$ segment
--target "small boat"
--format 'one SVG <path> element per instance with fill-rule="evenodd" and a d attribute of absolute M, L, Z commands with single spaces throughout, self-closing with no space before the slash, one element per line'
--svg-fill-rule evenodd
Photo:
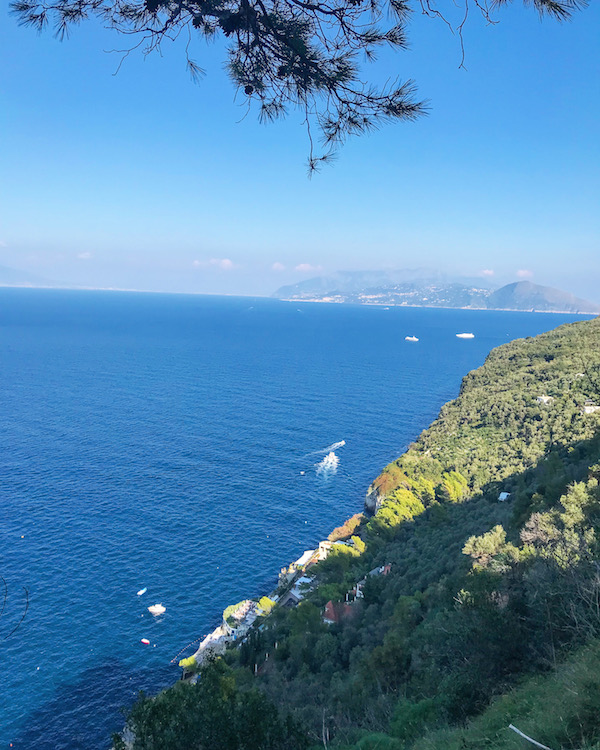
<path fill-rule="evenodd" d="M 472 339 L 475 337 L 473 333 L 459 333 L 455 335 L 457 336 L 456 337 L 463 339 Z"/>
<path fill-rule="evenodd" d="M 147 587 L 144 587 L 137 592 L 137 596 L 140 596 L 147 592 Z"/>
<path fill-rule="evenodd" d="M 159 603 L 159 604 L 152 605 L 148 607 L 148 611 L 152 614 L 156 616 L 162 614 L 166 611 L 166 609 L 163 605 Z"/>
<path fill-rule="evenodd" d="M 317 471 L 322 472 L 335 471 L 339 463 L 339 459 L 336 454 L 331 450 L 325 457 L 317 466 Z"/>
<path fill-rule="evenodd" d="M 414 336 L 405 336 L 405 341 L 416 342 L 420 341 L 419 340 L 419 338 L 413 335 Z"/>
<path fill-rule="evenodd" d="M 149 645 L 150 643 L 150 641 L 146 638 L 142 638 L 141 641 L 141 643 L 145 645 Z"/>

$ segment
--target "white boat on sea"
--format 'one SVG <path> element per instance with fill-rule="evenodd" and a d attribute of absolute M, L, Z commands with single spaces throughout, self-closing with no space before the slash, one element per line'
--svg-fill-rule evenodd
<path fill-rule="evenodd" d="M 337 467 L 339 463 L 339 459 L 335 453 L 331 450 L 325 457 L 321 463 L 326 467 L 333 468 Z"/>
<path fill-rule="evenodd" d="M 317 463 L 317 472 L 332 472 L 336 471 L 339 463 L 339 459 L 337 455 L 331 450 L 318 465 Z"/>
<path fill-rule="evenodd" d="M 144 587 L 137 592 L 137 596 L 140 596 L 147 592 L 147 587 Z"/>
<path fill-rule="evenodd" d="M 163 605 L 159 603 L 159 604 L 152 605 L 148 607 L 148 611 L 155 616 L 162 614 L 166 611 L 166 609 Z"/>
<path fill-rule="evenodd" d="M 419 340 L 419 338 L 415 336 L 405 336 L 405 341 L 416 342 L 420 341 Z"/>
<path fill-rule="evenodd" d="M 463 339 L 472 339 L 475 337 L 473 333 L 458 333 L 457 332 L 456 337 Z"/>

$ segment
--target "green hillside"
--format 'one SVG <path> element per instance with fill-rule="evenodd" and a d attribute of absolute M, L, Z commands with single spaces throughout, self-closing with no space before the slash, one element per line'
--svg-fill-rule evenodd
<path fill-rule="evenodd" d="M 491 352 L 484 365 L 464 378 L 459 397 L 442 408 L 439 416 L 399 460 L 387 466 L 369 489 L 368 501 L 377 513 L 353 527 L 346 542 L 335 544 L 328 558 L 308 569 L 315 588 L 294 608 L 276 606 L 242 644 L 211 665 L 196 686 L 183 685 L 137 705 L 129 722 L 136 735 L 135 748 L 225 748 L 342 747 L 356 750 L 404 748 L 516 748 L 528 743 L 506 728 L 511 722 L 555 743 L 552 748 L 583 747 L 600 741 L 600 677 L 596 637 L 600 636 L 600 551 L 597 538 L 600 521 L 600 409 L 600 320 L 568 325 L 535 338 L 512 342 Z M 555 705 L 569 675 L 590 697 L 564 698 L 563 724 L 542 706 Z M 207 729 L 223 721 L 235 729 L 217 740 Z M 221 686 L 209 694 L 207 684 Z"/>
<path fill-rule="evenodd" d="M 414 750 L 479 750 L 484 747 L 493 750 L 522 750 L 531 746 L 510 728 L 511 724 L 528 736 L 552 748 L 575 748 L 596 750 L 600 748 L 598 684 L 600 671 L 600 641 L 594 639 L 589 645 L 578 650 L 555 669 L 543 674 L 527 678 L 515 688 L 498 698 L 480 715 L 462 727 L 428 732 L 414 744 Z"/>

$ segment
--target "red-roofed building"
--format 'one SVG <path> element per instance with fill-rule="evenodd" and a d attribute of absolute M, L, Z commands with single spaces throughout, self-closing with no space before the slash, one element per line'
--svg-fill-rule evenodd
<path fill-rule="evenodd" d="M 331 600 L 327 602 L 323 615 L 323 621 L 327 624 L 338 624 L 343 621 L 353 618 L 358 613 L 358 609 L 353 603 L 341 602 L 334 602 Z"/>

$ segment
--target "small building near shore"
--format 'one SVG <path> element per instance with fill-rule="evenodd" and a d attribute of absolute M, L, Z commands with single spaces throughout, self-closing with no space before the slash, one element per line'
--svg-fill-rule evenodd
<path fill-rule="evenodd" d="M 383 565 L 373 569 L 367 573 L 367 577 L 372 577 L 380 575 L 388 575 L 391 570 L 391 564 L 390 563 Z"/>
<path fill-rule="evenodd" d="M 352 619 L 358 614 L 359 603 L 339 602 L 334 602 L 330 599 L 325 606 L 323 614 L 323 622 L 326 624 L 331 625 Z"/>
<path fill-rule="evenodd" d="M 584 414 L 592 414 L 600 410 L 600 406 L 590 399 L 587 399 L 584 404 L 583 411 Z"/>
<path fill-rule="evenodd" d="M 364 579 L 358 582 L 357 582 L 353 589 L 350 590 L 346 595 L 346 601 L 355 600 L 364 598 L 363 586 L 367 579 Z"/>
<path fill-rule="evenodd" d="M 298 570 L 303 570 L 307 564 L 315 554 L 316 550 L 306 550 L 300 558 L 291 564 Z"/>
<path fill-rule="evenodd" d="M 292 563 L 287 567 L 282 568 L 279 575 L 279 584 L 285 584 L 292 580 L 295 575 L 300 571 L 303 571 L 318 553 L 317 550 L 306 550 L 299 559 Z"/>
<path fill-rule="evenodd" d="M 541 396 L 537 396 L 536 400 L 538 404 L 546 405 L 550 405 L 554 402 L 554 398 L 550 396 L 546 395 L 539 395 Z"/>
<path fill-rule="evenodd" d="M 333 546 L 333 542 L 327 540 L 319 542 L 317 553 L 317 560 L 319 561 L 323 560 L 327 558 Z"/>
<path fill-rule="evenodd" d="M 307 592 L 311 587 L 314 582 L 312 578 L 302 576 L 295 581 L 294 585 L 287 593 L 283 595 L 279 601 L 279 606 L 283 606 L 289 608 L 297 606 L 298 603 L 303 600 Z"/>

